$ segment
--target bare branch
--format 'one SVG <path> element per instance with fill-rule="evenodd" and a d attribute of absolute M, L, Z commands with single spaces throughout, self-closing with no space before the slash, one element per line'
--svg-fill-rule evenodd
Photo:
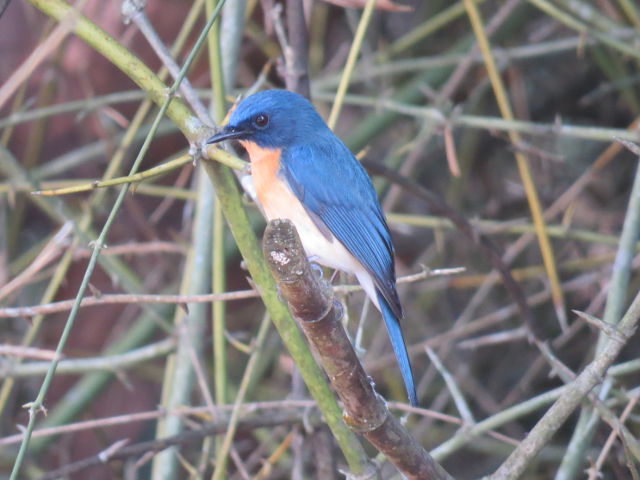
<path fill-rule="evenodd" d="M 122 447 L 114 451 L 109 451 L 108 461 L 143 455 L 149 452 L 158 452 L 175 445 L 182 445 L 200 440 L 205 437 L 222 434 L 226 432 L 228 425 L 227 420 L 204 425 L 202 428 L 159 439 Z M 290 425 L 300 421 L 297 415 L 266 415 L 262 417 L 240 421 L 238 425 L 238 432 L 250 431 L 259 428 L 271 428 L 277 425 Z M 38 480 L 52 480 L 72 474 L 100 464 L 105 463 L 105 456 L 103 451 L 93 456 L 67 465 L 57 470 L 51 471 L 38 478 Z M 119 442 L 112 446 L 122 446 Z"/>
<path fill-rule="evenodd" d="M 448 473 L 438 465 L 389 411 L 385 402 L 375 391 L 356 354 L 340 321 L 342 314 L 342 305 L 334 300 L 330 286 L 312 271 L 294 226 L 289 220 L 275 220 L 268 223 L 264 234 L 263 247 L 268 264 L 292 313 L 305 334 L 343 404 L 345 421 L 353 431 L 362 435 L 382 453 L 409 479 L 449 479 Z"/>

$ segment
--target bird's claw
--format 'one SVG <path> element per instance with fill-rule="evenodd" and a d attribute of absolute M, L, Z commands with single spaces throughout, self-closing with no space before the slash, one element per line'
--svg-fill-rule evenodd
<path fill-rule="evenodd" d="M 316 256 L 310 256 L 309 258 L 308 256 L 308 261 L 312 270 L 316 274 L 318 278 L 322 279 L 323 277 L 324 272 L 322 267 L 318 262 L 317 264 L 318 257 Z"/>

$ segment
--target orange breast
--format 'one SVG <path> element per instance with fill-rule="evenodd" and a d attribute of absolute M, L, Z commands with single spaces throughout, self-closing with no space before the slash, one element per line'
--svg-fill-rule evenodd
<path fill-rule="evenodd" d="M 249 154 L 251 162 L 251 171 L 258 198 L 268 220 L 276 218 L 288 218 L 290 214 L 290 209 L 295 205 L 300 203 L 285 183 L 279 176 L 281 149 L 272 150 L 259 147 L 256 143 L 242 140 L 242 144 Z"/>
<path fill-rule="evenodd" d="M 356 274 L 371 297 L 375 305 L 378 305 L 374 286 L 363 266 L 339 241 L 334 241 L 334 237 L 321 232 L 309 215 L 302 204 L 291 190 L 284 179 L 279 177 L 281 150 L 270 150 L 261 148 L 252 142 L 242 141 L 243 145 L 248 152 L 250 157 L 253 181 L 257 196 L 267 220 L 281 218 L 291 220 L 295 225 L 303 245 L 308 255 L 314 257 L 320 263 L 327 266 Z"/>

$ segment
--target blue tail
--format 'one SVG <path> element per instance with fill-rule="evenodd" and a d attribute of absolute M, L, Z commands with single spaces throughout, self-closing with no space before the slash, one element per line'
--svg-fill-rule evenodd
<path fill-rule="evenodd" d="M 378 292 L 378 300 L 380 307 L 396 358 L 398 362 L 408 395 L 409 400 L 412 406 L 418 406 L 418 403 L 413 374 L 405 342 L 399 320 L 394 314 L 385 298 Z"/>

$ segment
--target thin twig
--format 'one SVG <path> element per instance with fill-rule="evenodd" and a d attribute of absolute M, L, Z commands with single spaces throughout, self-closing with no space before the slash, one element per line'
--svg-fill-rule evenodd
<path fill-rule="evenodd" d="M 599 334 L 595 352 L 596 358 L 603 349 L 605 344 L 612 339 L 620 340 L 619 333 L 609 335 L 610 330 L 617 330 L 616 326 L 622 315 L 626 301 L 631 274 L 631 266 L 640 229 L 640 163 L 637 163 L 635 176 L 629 200 L 619 244 L 609 286 L 602 323 L 610 325 L 611 329 L 601 329 Z M 580 416 L 567 450 L 560 467 L 559 474 L 568 478 L 573 477 L 584 459 L 583 453 L 591 439 L 596 425 L 595 413 L 590 408 L 586 408 L 581 411 Z"/>
<path fill-rule="evenodd" d="M 588 474 L 588 480 L 595 480 L 602 477 L 601 469 L 612 447 L 615 440 L 620 436 L 618 431 L 614 429 L 610 434 L 605 443 L 595 463 L 595 465 L 587 470 Z M 620 416 L 620 422 L 624 423 L 627 419 L 640 399 L 640 396 L 636 395 L 636 396 L 631 397 L 629 401 Z"/>
<path fill-rule="evenodd" d="M 191 295 L 137 294 L 105 294 L 98 296 L 85 296 L 80 304 L 81 308 L 98 305 L 115 304 L 140 304 L 147 303 L 187 305 L 191 303 L 210 303 L 222 301 L 227 302 L 260 297 L 260 293 L 254 289 L 242 290 L 222 293 Z M 47 304 L 19 307 L 6 307 L 0 308 L 0 318 L 32 317 L 38 315 L 57 313 L 70 310 L 74 304 L 74 300 L 64 300 Z M 430 277 L 434 277 L 459 273 L 465 269 L 459 268 L 437 269 L 433 270 L 425 269 L 419 273 L 398 277 L 398 283 L 409 283 L 418 282 Z M 338 285 L 333 287 L 335 292 L 344 293 L 349 293 L 362 290 L 361 285 Z"/>
<path fill-rule="evenodd" d="M 73 29 L 77 15 L 76 11 L 71 10 L 59 23 L 47 38 L 47 39 L 34 49 L 27 59 L 23 62 L 21 66 L 14 70 L 10 78 L 6 80 L 0 88 L 0 108 L 2 108 L 6 102 L 18 87 L 25 84 L 28 78 L 39 65 L 53 52 L 58 51 L 60 45 L 67 36 Z"/>
<path fill-rule="evenodd" d="M 101 249 L 102 249 L 111 226 L 128 191 L 128 186 L 124 185 L 121 190 L 98 237 L 95 241 L 93 251 L 78 291 L 74 305 L 67 319 L 56 349 L 57 356 L 61 355 L 72 330 L 82 298 L 87 288 Z M 131 167 L 130 174 L 136 173 L 150 145 L 152 139 L 165 113 L 169 113 L 169 108 L 172 98 L 187 70 L 191 65 L 209 29 L 205 28 L 201 36 L 190 53 L 178 77 L 169 91 L 169 95 L 163 98 L 162 105 L 154 120 L 152 127 L 136 158 Z M 30 436 L 35 424 L 37 414 L 43 406 L 45 396 L 53 378 L 58 362 L 54 359 L 51 364 L 35 400 L 27 405 L 29 412 L 29 419 L 24 440 L 21 445 L 11 472 L 11 480 L 16 480 L 23 463 L 29 444 Z M 62 5 L 58 2 L 36 3 L 41 8 L 54 10 L 58 8 L 67 14 L 75 11 L 67 5 Z M 143 84 L 148 85 L 149 79 L 146 77 Z M 189 128 L 194 129 L 193 120 Z M 201 130 L 201 125 L 196 127 Z"/>
<path fill-rule="evenodd" d="M 561 288 L 554 251 L 550 242 L 536 184 L 533 176 L 528 158 L 520 151 L 516 151 L 515 155 L 519 173 L 525 189 L 527 199 L 535 227 L 540 250 L 550 283 L 553 303 L 559 323 L 563 330 L 568 326 L 566 316 L 564 294 Z M 486 30 L 477 5 L 471 0 L 463 0 L 473 29 L 483 56 L 488 74 L 501 115 L 507 120 L 514 121 L 514 116 L 506 90 L 496 64 L 495 58 L 492 54 Z M 509 136 L 512 143 L 516 145 L 522 143 L 522 138 L 518 132 L 510 131 Z"/>
<path fill-rule="evenodd" d="M 145 2 L 130 0 L 124 0 L 121 7 L 122 13 L 125 23 L 133 22 L 140 30 L 175 81 L 180 75 L 180 67 L 174 59 L 170 52 L 153 27 L 144 11 Z M 189 80 L 185 76 L 180 83 L 180 91 L 202 123 L 213 127 L 213 123 L 206 108 L 195 91 Z"/>
<path fill-rule="evenodd" d="M 123 447 L 114 452 L 110 452 L 108 461 L 123 459 L 146 454 L 148 452 L 160 452 L 172 446 L 182 445 L 198 441 L 205 437 L 225 433 L 227 428 L 227 421 L 208 424 L 197 430 L 193 430 L 171 436 Z M 268 415 L 264 417 L 239 421 L 238 431 L 247 432 L 261 428 L 272 428 L 278 425 L 291 425 L 300 421 L 297 416 L 287 415 L 276 416 Z M 51 471 L 39 477 L 38 480 L 54 480 L 86 469 L 104 463 L 104 458 L 99 454 L 67 465 L 57 470 Z"/>
<path fill-rule="evenodd" d="M 91 358 L 80 358 L 76 359 L 64 358 L 58 362 L 57 374 L 75 374 L 96 371 L 117 371 L 130 366 L 166 355 L 175 350 L 176 342 L 172 337 L 122 354 Z M 3 362 L 0 366 L 0 375 L 6 378 L 15 377 L 38 376 L 46 373 L 50 362 L 35 362 L 13 365 Z M 49 352 L 48 357 L 52 357 L 53 352 Z M 2 348 L 0 348 L 0 354 L 2 354 Z"/>
<path fill-rule="evenodd" d="M 518 283 L 513 278 L 509 269 L 498 253 L 497 249 L 489 239 L 480 233 L 460 214 L 448 205 L 439 197 L 411 180 L 376 162 L 366 160 L 362 163 L 370 172 L 384 176 L 416 197 L 428 204 L 429 208 L 445 216 L 471 241 L 480 247 L 490 259 L 494 267 L 500 274 L 506 287 L 520 310 L 523 321 L 533 336 L 540 337 L 542 333 L 533 318 L 525 297 Z"/>
<path fill-rule="evenodd" d="M 466 424 L 471 425 L 476 423 L 472 412 L 464 396 L 455 379 L 443 364 L 435 352 L 429 348 L 425 348 L 426 351 L 433 364 L 442 376 L 453 398 L 459 413 Z"/>
<path fill-rule="evenodd" d="M 1 300 L 15 291 L 23 287 L 34 276 L 61 255 L 64 250 L 67 246 L 72 229 L 71 222 L 66 222 L 47 244 L 33 261 L 20 274 L 4 285 L 0 286 L 0 300 Z"/>
<path fill-rule="evenodd" d="M 524 471 L 529 463 L 549 441 L 553 435 L 580 404 L 582 400 L 604 377 L 605 373 L 636 330 L 640 317 L 640 294 L 638 294 L 622 319 L 619 324 L 619 329 L 624 339 L 623 342 L 613 339 L 608 340 L 599 354 L 576 378 L 568 387 L 565 393 L 559 398 L 494 474 L 488 477 L 492 480 L 505 480 L 520 476 Z"/>
<path fill-rule="evenodd" d="M 288 90 L 293 91 L 307 98 L 310 98 L 310 82 L 308 68 L 309 43 L 308 34 L 304 11 L 304 0 L 287 0 L 286 19 L 289 45 L 285 47 L 289 49 L 290 55 L 285 48 L 286 71 L 286 75 L 285 79 Z"/>

